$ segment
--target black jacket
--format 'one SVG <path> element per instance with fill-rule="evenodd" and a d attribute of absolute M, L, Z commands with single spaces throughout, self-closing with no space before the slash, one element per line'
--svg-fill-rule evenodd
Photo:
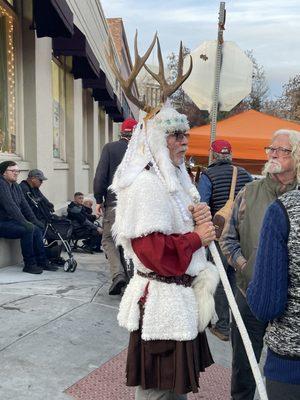
<path fill-rule="evenodd" d="M 79 226 L 88 227 L 93 230 L 97 230 L 97 226 L 93 224 L 93 223 L 95 219 L 93 215 L 91 215 L 91 210 L 87 207 L 83 205 L 79 205 L 72 201 L 68 206 L 67 211 L 68 213 L 67 218 L 73 222 L 75 222 L 75 226 Z"/>
<path fill-rule="evenodd" d="M 212 184 L 212 193 L 209 205 L 211 207 L 211 211 L 212 215 L 213 215 L 224 206 L 229 197 L 231 184 L 232 179 L 233 167 L 230 161 L 219 161 L 214 163 L 213 163 L 203 172 L 210 180 Z M 245 169 L 241 167 L 237 167 L 238 171 L 237 179 L 235 189 L 235 196 L 243 188 L 245 184 L 252 181 L 252 177 L 250 175 Z"/>
<path fill-rule="evenodd" d="M 105 206 L 111 206 L 115 205 L 115 201 L 116 199 L 115 194 L 111 192 L 108 188 L 111 184 L 115 173 L 117 168 L 121 162 L 127 149 L 128 143 L 128 139 L 122 138 L 118 141 L 108 143 L 104 146 L 101 155 L 100 160 L 97 167 L 95 176 L 94 181 L 94 196 L 98 205 L 105 201 Z"/>
<path fill-rule="evenodd" d="M 0 175 L 0 221 L 8 221 L 13 220 L 21 223 L 31 222 L 38 226 L 40 225 L 31 209 L 28 204 L 23 194 L 21 187 L 16 183 L 8 183 L 2 175 Z"/>
<path fill-rule="evenodd" d="M 96 215 L 93 214 L 93 212 L 92 208 L 91 208 L 84 206 L 83 206 L 88 220 L 91 222 L 95 222 L 97 218 Z"/>
<path fill-rule="evenodd" d="M 32 188 L 25 179 L 19 184 L 27 201 L 33 212 L 38 220 L 43 221 L 51 220 L 51 216 L 54 211 L 54 206 L 42 193 L 39 188 Z"/>

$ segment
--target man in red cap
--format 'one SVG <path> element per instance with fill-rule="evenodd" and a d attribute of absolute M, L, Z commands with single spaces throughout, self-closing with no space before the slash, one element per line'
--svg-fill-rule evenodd
<path fill-rule="evenodd" d="M 120 294 L 122 289 L 127 284 L 124 269 L 121 262 L 119 249 L 115 245 L 111 231 L 112 226 L 115 220 L 115 209 L 116 196 L 109 188 L 112 182 L 116 170 L 123 158 L 133 131 L 138 122 L 130 117 L 121 124 L 121 135 L 120 140 L 108 143 L 103 148 L 102 153 L 97 168 L 94 180 L 94 196 L 96 200 L 96 212 L 100 214 L 103 213 L 103 226 L 102 245 L 107 257 L 109 264 L 112 282 L 109 291 L 110 296 Z"/>
<path fill-rule="evenodd" d="M 214 153 L 219 154 L 231 154 L 232 150 L 231 144 L 228 141 L 224 140 L 216 140 L 212 143 L 211 148 L 211 149 Z M 218 156 L 217 157 L 218 159 Z"/>
<path fill-rule="evenodd" d="M 136 120 L 132 118 L 125 119 L 121 126 L 121 135 L 122 137 L 126 137 L 129 139 L 131 138 L 133 130 L 137 124 L 137 122 Z"/>
<path fill-rule="evenodd" d="M 224 206 L 229 197 L 233 170 L 232 161 L 232 148 L 230 143 L 225 140 L 217 140 L 212 143 L 211 148 L 213 161 L 202 174 L 198 186 L 198 190 L 200 194 L 202 202 L 206 202 L 211 208 L 211 212 L 212 216 Z M 215 295 L 215 304 L 218 320 L 214 326 L 210 329 L 213 334 L 223 341 L 229 341 L 230 328 L 229 305 L 221 282 L 219 283 Z M 245 184 L 252 181 L 252 177 L 244 168 L 238 167 L 238 172 L 235 190 L 235 197 Z M 234 269 L 228 264 L 226 259 L 223 255 L 217 243 L 218 248 L 224 265 L 227 271 L 228 278 L 231 284 L 233 289 L 235 289 L 235 276 Z"/>

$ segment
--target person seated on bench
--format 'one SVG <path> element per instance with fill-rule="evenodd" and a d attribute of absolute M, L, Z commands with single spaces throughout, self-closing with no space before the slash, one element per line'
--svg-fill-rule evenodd
<path fill-rule="evenodd" d="M 35 274 L 40 274 L 45 270 L 54 271 L 58 269 L 50 265 L 47 259 L 43 243 L 41 222 L 37 220 L 26 200 L 20 187 L 17 183 L 17 179 L 20 172 L 18 165 L 13 161 L 5 161 L 0 164 L 0 237 L 11 239 L 21 239 L 21 247 L 24 263 L 23 272 Z"/>
<path fill-rule="evenodd" d="M 22 181 L 20 184 L 20 186 L 26 199 L 37 219 L 45 224 L 46 222 L 51 220 L 54 212 L 54 206 L 43 194 L 40 189 L 43 182 L 48 179 L 40 169 L 34 169 L 29 171 L 27 179 Z"/>
<path fill-rule="evenodd" d="M 44 224 L 44 238 L 47 242 L 46 247 L 46 255 L 51 264 L 63 266 L 66 261 L 61 257 L 62 245 L 60 239 L 54 231 L 51 228 L 47 227 L 47 223 L 51 223 L 64 239 L 69 239 L 65 232 L 71 224 L 65 217 L 61 217 L 55 214 L 54 213 L 54 206 L 44 195 L 41 191 L 40 188 L 43 182 L 48 179 L 40 169 L 34 169 L 29 171 L 27 179 L 23 181 L 19 184 L 28 203 L 37 219 Z"/>
<path fill-rule="evenodd" d="M 67 212 L 68 210 L 67 218 L 72 221 L 74 230 L 73 229 L 74 234 L 77 239 L 86 239 L 84 243 L 84 247 L 92 251 L 98 236 L 102 234 L 102 229 L 91 221 L 90 211 L 87 211 L 87 207 L 83 206 L 84 197 L 83 193 L 77 191 L 74 195 L 74 200 L 68 205 Z"/>

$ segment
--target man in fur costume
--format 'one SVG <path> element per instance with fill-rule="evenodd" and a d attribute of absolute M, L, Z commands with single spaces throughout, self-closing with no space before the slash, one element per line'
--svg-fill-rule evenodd
<path fill-rule="evenodd" d="M 193 205 L 199 193 L 192 184 L 185 167 L 184 158 L 187 149 L 189 128 L 186 116 L 179 113 L 170 106 L 166 104 L 155 117 L 142 123 L 136 128 L 124 158 L 117 171 L 112 186 L 117 195 L 116 219 L 113 229 L 118 244 L 122 245 L 128 257 L 134 259 L 135 273 L 123 295 L 118 316 L 119 324 L 131 331 L 128 351 L 127 370 L 127 386 L 137 386 L 136 399 L 185 399 L 188 392 L 198 392 L 199 373 L 213 363 L 204 331 L 214 312 L 214 304 L 213 295 L 219 279 L 215 266 L 207 262 L 204 247 L 216 238 L 208 206 L 201 204 Z"/>
<path fill-rule="evenodd" d="M 135 270 L 121 301 L 118 317 L 119 324 L 130 332 L 127 365 L 127 386 L 137 386 L 136 400 L 158 400 L 185 399 L 188 392 L 197 392 L 199 385 L 199 373 L 213 363 L 204 331 L 214 313 L 214 292 L 219 280 L 218 273 L 215 266 L 207 261 L 204 248 L 215 239 L 215 230 L 211 221 L 211 215 L 207 204 L 199 204 L 199 195 L 185 168 L 184 159 L 187 148 L 189 126 L 186 116 L 178 113 L 169 103 L 155 110 L 133 96 L 131 89 L 135 78 L 143 66 L 161 84 L 161 104 L 188 78 L 192 68 L 192 61 L 188 71 L 183 75 L 183 60 L 182 43 L 180 47 L 177 78 L 173 84 L 168 84 L 164 76 L 163 60 L 158 39 L 156 35 L 143 58 L 138 55 L 136 34 L 135 41 L 135 63 L 127 81 L 122 77 L 114 61 L 112 47 L 109 58 L 110 64 L 126 95 L 130 100 L 147 113 L 146 117 L 141 116 L 124 157 L 116 172 L 111 188 L 117 195 L 116 217 L 113 232 L 117 243 L 123 247 L 126 256 L 134 261 Z M 159 73 L 155 75 L 145 64 L 157 40 Z"/>

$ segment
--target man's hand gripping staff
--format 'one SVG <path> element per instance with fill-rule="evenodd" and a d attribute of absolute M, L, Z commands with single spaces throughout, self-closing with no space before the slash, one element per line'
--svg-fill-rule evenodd
<path fill-rule="evenodd" d="M 212 218 L 211 214 L 210 209 L 205 203 L 200 203 L 189 206 L 189 211 L 191 212 L 193 219 L 195 223 L 194 232 L 198 234 L 201 240 L 203 246 L 207 246 L 216 239 L 216 234 L 214 226 L 212 222 Z"/>

